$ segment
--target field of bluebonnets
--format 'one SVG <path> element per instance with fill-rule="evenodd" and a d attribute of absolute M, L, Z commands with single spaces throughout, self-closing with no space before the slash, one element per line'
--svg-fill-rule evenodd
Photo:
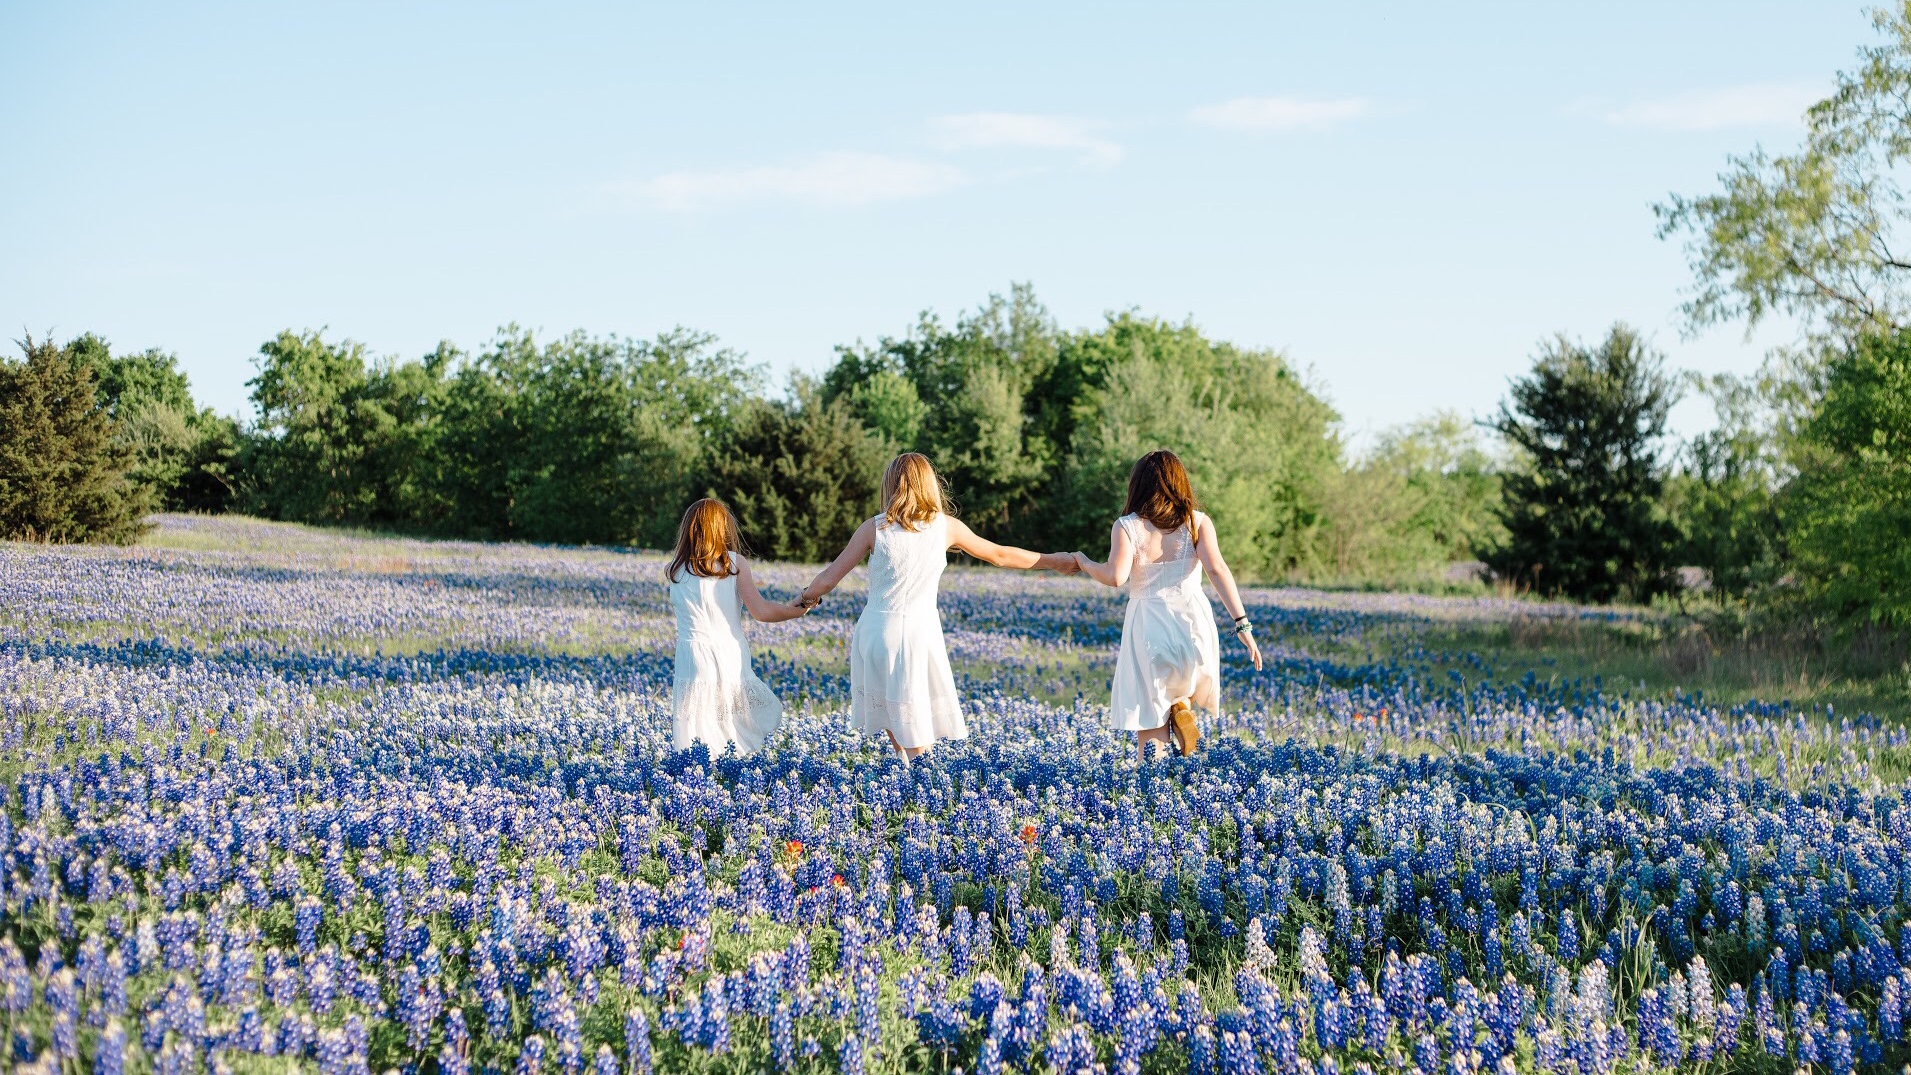
<path fill-rule="evenodd" d="M 1082 580 L 952 570 L 941 602 L 973 734 L 908 768 L 846 730 L 843 646 L 861 601 L 853 583 L 810 618 L 753 630 L 758 667 L 792 711 L 769 749 L 748 760 L 668 749 L 672 629 L 655 555 L 352 537 L 272 524 L 172 517 L 139 549 L 0 546 L 0 1018 L 13 1071 L 631 1072 L 1383 1072 L 1876 1069 L 1903 1064 L 1911 878 L 1906 734 L 1874 721 L 1557 681 L 1423 641 L 1452 621 L 1611 615 L 1532 603 L 1260 591 L 1247 597 L 1271 654 L 1260 675 L 1228 654 L 1225 717 L 1200 755 L 1142 766 L 1100 720 L 1121 605 Z M 793 593 L 804 572 L 767 568 L 770 587 Z"/>

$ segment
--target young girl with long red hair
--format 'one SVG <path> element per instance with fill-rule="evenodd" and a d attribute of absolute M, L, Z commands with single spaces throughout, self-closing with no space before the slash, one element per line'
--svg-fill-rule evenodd
<path fill-rule="evenodd" d="M 781 702 L 752 670 L 742 624 L 744 610 L 759 622 L 777 622 L 804 616 L 806 607 L 766 600 L 759 593 L 748 560 L 741 555 L 737 524 L 727 507 L 715 499 L 701 499 L 687 509 L 680 524 L 674 556 L 665 572 L 678 631 L 672 692 L 673 746 L 684 750 L 697 740 L 705 743 L 714 757 L 733 744 L 742 755 L 754 752 L 779 725 Z"/>

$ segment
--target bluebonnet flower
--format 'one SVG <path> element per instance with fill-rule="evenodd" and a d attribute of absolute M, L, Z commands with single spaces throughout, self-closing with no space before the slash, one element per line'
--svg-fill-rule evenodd
<path fill-rule="evenodd" d="M 1189 1057 L 1188 1072 L 1192 1075 L 1215 1075 L 1217 1068 L 1217 1057 L 1212 1030 L 1206 1024 L 1193 1029 L 1188 1045 Z"/>
<path fill-rule="evenodd" d="M 438 1056 L 439 1070 L 443 1075 L 469 1075 L 469 1037 L 464 1014 L 461 1008 L 454 1006 L 446 1013 L 444 1040 Z"/>
<path fill-rule="evenodd" d="M 542 1038 L 536 1035 L 531 1035 L 524 1040 L 514 1068 L 516 1075 L 542 1075 L 545 1047 Z"/>
<path fill-rule="evenodd" d="M 123 1075 L 127 1040 L 123 1027 L 117 1018 L 108 1020 L 96 1046 L 94 1068 L 94 1075 Z"/>
<path fill-rule="evenodd" d="M 786 1001 L 778 1001 L 771 1015 L 769 1029 L 772 1059 L 777 1071 L 786 1072 L 793 1070 L 795 1063 L 794 1018 L 790 1004 Z"/>
<path fill-rule="evenodd" d="M 245 1013 L 254 998 L 427 1039 L 445 994 L 471 998 L 490 1036 L 515 1038 L 518 1001 L 559 1066 L 595 1065 L 599 1031 L 583 1019 L 603 974 L 673 1010 L 668 1031 L 706 1044 L 768 1034 L 775 1054 L 798 1055 L 802 1019 L 849 1019 L 867 1052 L 885 1019 L 927 1011 L 933 1031 L 960 1022 L 951 1061 L 1023 1065 L 1048 1042 L 1057 1016 L 1123 1070 L 1152 1031 L 1217 1071 L 1245 1032 L 1268 1068 L 1299 1071 L 1302 1033 L 1317 1071 L 1350 1070 L 1337 1048 L 1386 1050 L 1433 1034 L 1443 1072 L 1501 1065 L 1525 1046 L 1584 1075 L 1627 1063 L 1639 1014 L 1581 969 L 1612 973 L 1637 951 L 1678 970 L 1659 993 L 1685 1064 L 1729 1057 L 1752 1022 L 1760 1050 L 1836 1062 L 1841 1031 L 1858 1067 L 1903 1032 L 1903 890 L 1892 855 L 1911 838 L 1911 807 L 1864 789 L 1868 753 L 1911 749 L 1911 737 L 1886 724 L 1803 721 L 1775 706 L 1719 711 L 1690 700 L 1621 706 L 1590 688 L 1500 681 L 1434 686 L 1386 660 L 1335 668 L 1293 655 L 1259 678 L 1229 665 L 1240 702 L 1197 761 L 1145 771 L 1077 728 L 1082 716 L 1023 696 L 1045 653 L 1113 639 L 1092 603 L 1033 597 L 1029 584 L 963 581 L 944 592 L 952 652 L 999 663 L 972 708 L 978 724 L 1026 732 L 951 745 L 914 770 L 876 762 L 841 725 L 845 683 L 771 643 L 757 653 L 765 677 L 821 704 L 790 715 L 791 735 L 749 760 L 667 750 L 662 608 L 567 551 L 469 549 L 456 587 L 363 595 L 389 581 L 321 566 L 339 596 L 273 597 L 295 581 L 211 584 L 235 604 L 216 619 L 145 593 L 120 563 L 16 551 L 0 570 L 39 572 L 28 619 L 55 603 L 101 638 L 191 619 L 190 632 L 285 624 L 269 655 L 166 641 L 84 650 L 30 626 L 33 651 L 0 637 L 0 742 L 30 755 L 0 812 L 0 891 L 67 945 L 40 945 L 34 971 L 0 929 L 0 1008 L 28 1006 L 75 952 L 82 1020 L 99 1027 L 133 995 L 156 999 L 133 1023 L 156 1066 L 208 1063 L 254 1043 L 316 1062 L 323 1034 L 310 1021 Z M 1183 991 L 1193 935 L 1270 979 L 1290 980 L 1269 934 L 1299 944 L 1301 998 L 1237 987 L 1244 1021 L 1221 1030 Z M 1257 607 L 1257 618 L 1323 637 L 1378 630 L 1411 639 L 1417 605 L 1402 597 L 1348 597 L 1349 609 Z M 994 945 L 978 899 L 1018 952 L 1047 929 L 1064 942 L 1052 977 L 1027 974 L 1015 996 L 980 979 L 943 1014 Z M 392 623 L 435 632 L 425 607 L 455 629 L 445 653 L 370 657 Z M 70 715 L 37 741 L 21 719 L 19 683 L 76 701 Z M 618 657 L 548 655 L 626 618 L 617 629 L 640 643 Z M 289 922 L 299 956 L 254 967 L 261 916 Z M 834 930 L 839 979 L 811 984 L 806 934 Z M 1768 964 L 1761 978 L 1711 982 L 1720 954 L 1739 946 Z M 1388 714 L 1364 723 L 1414 748 L 1397 756 L 1342 733 L 1383 698 Z M 1753 775 L 1773 753 L 1841 758 L 1832 771 Z M 575 589 L 528 617 L 517 599 L 556 576 Z M 1429 752 L 1462 713 L 1476 748 Z M 320 951 L 371 912 L 375 942 Z M 203 747 L 179 714 L 211 714 L 221 748 Z M 745 968 L 715 982 L 716 928 Z M 786 631 L 837 640 L 847 624 L 812 617 Z M 1253 738 L 1276 711 L 1296 737 L 1284 746 Z M 564 977 L 548 1012 L 532 998 L 554 966 Z M 335 1067 L 357 1063 L 341 1028 L 325 1048 Z M 792 936 L 784 953 L 749 952 L 750 936 Z M 947 954 L 950 964 L 901 980 L 890 959 L 918 966 Z M 1336 985 L 1324 967 L 1376 967 Z M 278 731 L 271 750 L 244 749 L 267 726 Z M 67 835 L 111 831 L 110 851 Z M 469 1052 L 438 1050 L 451 1075 Z M 865 1001 L 892 987 L 900 1009 Z M 478 616 L 450 599 L 490 601 Z"/>
<path fill-rule="evenodd" d="M 864 1075 L 864 1055 L 862 1043 L 855 1034 L 851 1033 L 845 1036 L 838 1049 L 838 1057 L 839 1071 L 844 1075 Z"/>
<path fill-rule="evenodd" d="M 627 1011 L 624 1022 L 624 1032 L 626 1051 L 626 1068 L 630 1075 L 649 1075 L 652 1070 L 652 1053 L 648 1018 L 642 1008 L 632 1008 Z"/>

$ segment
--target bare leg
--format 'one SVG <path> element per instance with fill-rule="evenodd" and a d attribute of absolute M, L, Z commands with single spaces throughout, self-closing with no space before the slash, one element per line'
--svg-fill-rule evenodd
<path fill-rule="evenodd" d="M 912 760 L 928 752 L 928 747 L 908 748 L 902 747 L 895 737 L 892 731 L 886 731 L 892 746 L 898 755 L 906 761 Z"/>
<path fill-rule="evenodd" d="M 1140 730 L 1136 731 L 1138 755 L 1139 760 L 1144 764 L 1149 761 L 1157 749 L 1164 750 L 1172 750 L 1169 728 L 1165 724 L 1158 728 Z"/>

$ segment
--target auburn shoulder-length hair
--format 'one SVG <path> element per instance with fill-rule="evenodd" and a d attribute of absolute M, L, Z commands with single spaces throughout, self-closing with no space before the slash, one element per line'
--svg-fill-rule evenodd
<path fill-rule="evenodd" d="M 1163 532 L 1169 532 L 1190 524 L 1194 514 L 1199 508 L 1184 466 L 1176 454 L 1167 450 L 1156 450 L 1148 453 L 1135 463 L 1129 476 L 1124 514 L 1135 514 Z"/>
<path fill-rule="evenodd" d="M 669 582 L 676 583 L 685 567 L 695 576 L 721 579 L 737 573 L 729 554 L 743 550 L 736 522 L 728 507 L 716 499 L 706 498 L 694 502 L 685 512 L 679 526 L 674 554 L 666 573 Z"/>
<path fill-rule="evenodd" d="M 881 492 L 885 517 L 888 522 L 913 532 L 947 511 L 947 502 L 941 479 L 925 455 L 910 452 L 898 455 L 887 465 L 882 479 Z"/>

